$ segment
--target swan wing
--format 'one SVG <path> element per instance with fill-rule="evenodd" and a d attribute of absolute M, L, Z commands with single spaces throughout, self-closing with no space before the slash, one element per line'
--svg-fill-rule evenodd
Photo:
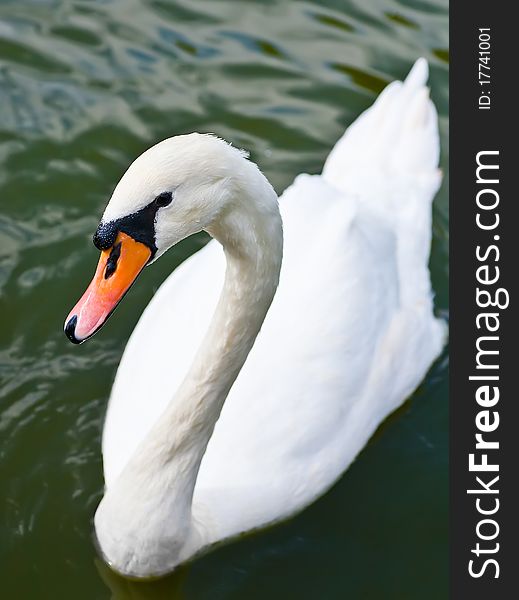
<path fill-rule="evenodd" d="M 440 183 L 437 114 L 426 89 L 427 63 L 422 59 L 417 62 L 405 82 L 394 82 L 382 93 L 377 102 L 350 127 L 332 150 L 321 176 L 300 175 L 280 200 L 285 236 L 285 252 L 279 289 L 256 343 L 229 396 L 202 463 L 193 502 L 216 540 L 286 517 L 302 509 L 330 487 L 358 454 L 381 421 L 413 392 L 442 348 L 445 340 L 445 324 L 433 316 L 433 301 L 428 264 L 431 239 L 431 203 Z"/>

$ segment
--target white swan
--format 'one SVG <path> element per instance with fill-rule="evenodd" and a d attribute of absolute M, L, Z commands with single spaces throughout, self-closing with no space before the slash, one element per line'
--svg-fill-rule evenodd
<path fill-rule="evenodd" d="M 300 175 L 279 200 L 260 170 L 244 154 L 216 137 L 194 134 L 170 138 L 149 149 L 132 164 L 115 189 L 93 241 L 103 252 L 93 281 L 67 319 L 65 329 L 71 341 L 81 342 L 98 330 L 144 265 L 187 236 L 204 229 L 216 238 L 168 277 L 145 311 L 126 347 L 110 398 L 103 439 L 106 491 L 94 517 L 97 539 L 106 561 L 121 574 L 138 577 L 164 574 L 216 542 L 294 515 L 325 492 L 343 473 L 382 420 L 411 394 L 443 347 L 444 324 L 434 318 L 428 267 L 431 232 L 431 201 L 439 185 L 437 115 L 426 90 L 427 63 L 421 58 L 405 81 L 389 84 L 375 104 L 346 131 L 331 153 L 320 176 Z"/>

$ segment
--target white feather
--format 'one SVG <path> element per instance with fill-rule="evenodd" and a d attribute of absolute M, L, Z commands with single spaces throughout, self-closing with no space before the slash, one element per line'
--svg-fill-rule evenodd
<path fill-rule="evenodd" d="M 431 234 L 431 203 L 439 184 L 437 116 L 426 90 L 427 63 L 421 58 L 405 81 L 389 84 L 374 105 L 350 127 L 331 152 L 321 176 L 300 175 L 279 199 L 284 231 L 284 254 L 278 291 L 252 349 L 227 398 L 201 463 L 192 499 L 193 532 L 185 532 L 158 552 L 175 554 L 172 567 L 219 540 L 292 516 L 325 492 L 348 467 L 380 423 L 411 394 L 443 347 L 445 325 L 434 317 L 428 262 Z M 131 457 L 142 450 L 150 430 L 161 418 L 183 380 L 209 326 L 224 282 L 225 258 L 220 244 L 213 240 L 172 273 L 146 308 L 128 343 L 112 390 L 103 437 L 103 449 L 107 490 L 115 487 Z M 139 575 L 159 571 L 165 562 L 154 555 L 143 567 L 127 558 L 142 551 L 134 545 L 146 544 L 146 521 L 143 517 L 138 540 L 116 538 L 126 548 L 105 552 L 117 569 Z M 139 490 L 113 493 L 112 510 L 95 521 L 100 539 L 109 539 L 116 509 L 135 516 L 146 509 L 140 506 Z M 155 522 L 172 523 L 173 516 L 159 506 L 149 518 Z M 131 186 L 139 186 L 145 173 L 137 172 Z M 158 478 L 149 485 L 165 485 Z M 142 161 L 139 170 L 149 168 Z"/>

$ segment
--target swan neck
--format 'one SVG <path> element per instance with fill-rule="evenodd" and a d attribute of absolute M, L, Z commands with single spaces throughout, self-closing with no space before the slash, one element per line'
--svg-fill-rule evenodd
<path fill-rule="evenodd" d="M 184 490 L 191 500 L 200 464 L 226 398 L 244 363 L 255 341 L 275 293 L 278 284 L 282 253 L 282 228 L 276 199 L 275 209 L 268 214 L 252 211 L 250 205 L 247 211 L 234 210 L 207 231 L 222 244 L 226 258 L 226 270 L 223 288 L 210 326 L 184 381 L 166 412 L 166 421 L 176 439 L 171 455 L 173 461 L 183 441 L 192 459 L 192 469 L 185 484 Z"/>
<path fill-rule="evenodd" d="M 101 547 L 128 548 L 128 556 L 121 560 L 139 563 L 141 559 L 153 564 L 154 570 L 168 570 L 210 542 L 215 532 L 208 532 L 192 512 L 193 493 L 201 462 L 226 398 L 252 347 L 274 296 L 279 279 L 282 255 L 282 226 L 275 193 L 265 179 L 267 197 L 263 203 L 244 203 L 223 215 L 207 231 L 223 245 L 227 263 L 223 288 L 208 331 L 183 382 L 162 415 L 154 425 L 112 486 L 108 488 L 96 514 L 96 527 Z M 134 550 L 143 535 L 142 557 L 135 555 Z"/>

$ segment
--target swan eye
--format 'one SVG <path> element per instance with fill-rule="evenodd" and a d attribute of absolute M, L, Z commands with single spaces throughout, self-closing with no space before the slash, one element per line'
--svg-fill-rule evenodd
<path fill-rule="evenodd" d="M 171 203 L 172 199 L 172 192 L 163 192 L 157 196 L 154 201 L 154 204 L 159 207 L 163 207 L 168 205 Z"/>

